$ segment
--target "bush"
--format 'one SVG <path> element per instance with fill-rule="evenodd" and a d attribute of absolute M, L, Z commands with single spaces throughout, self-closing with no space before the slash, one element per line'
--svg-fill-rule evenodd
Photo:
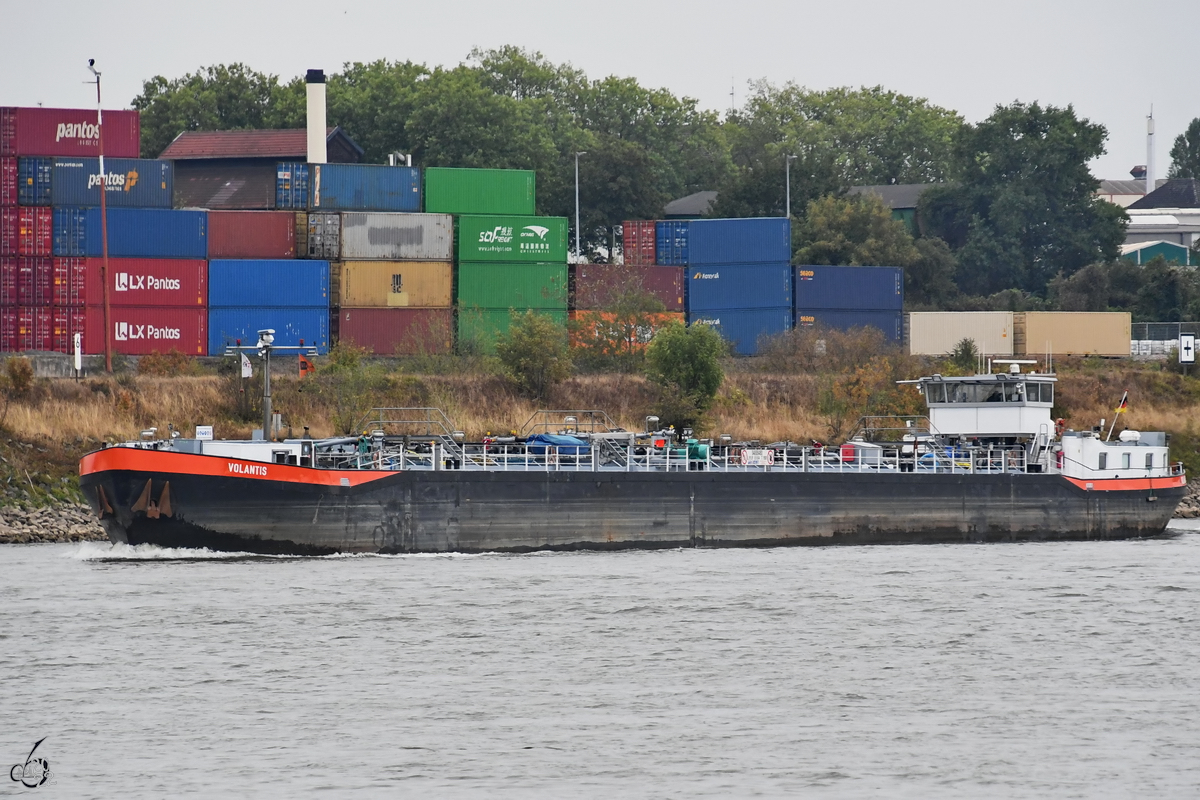
<path fill-rule="evenodd" d="M 678 427 L 695 425 L 700 415 L 710 407 L 724 377 L 720 360 L 727 352 L 727 344 L 712 327 L 704 325 L 685 326 L 679 323 L 672 323 L 660 329 L 646 350 L 646 372 L 649 379 L 664 390 L 660 417 Z"/>
<path fill-rule="evenodd" d="M 511 380 L 521 394 L 536 400 L 547 400 L 550 390 L 571 376 L 573 368 L 566 329 L 548 317 L 531 311 L 521 314 L 513 312 L 509 329 L 497 338 L 496 353 L 507 377 Z"/>
<path fill-rule="evenodd" d="M 200 368 L 198 362 L 173 347 L 168 353 L 154 352 L 141 356 L 137 363 L 137 374 L 164 377 L 173 377 L 185 375 L 196 375 L 200 373 Z"/>

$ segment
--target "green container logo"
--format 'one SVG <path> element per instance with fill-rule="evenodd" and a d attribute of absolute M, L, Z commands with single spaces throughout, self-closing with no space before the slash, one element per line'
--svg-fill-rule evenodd
<path fill-rule="evenodd" d="M 461 217 L 460 222 L 459 261 L 483 261 L 561 262 L 566 260 L 566 221 L 562 218 L 526 218 L 517 220 L 491 217 Z"/>

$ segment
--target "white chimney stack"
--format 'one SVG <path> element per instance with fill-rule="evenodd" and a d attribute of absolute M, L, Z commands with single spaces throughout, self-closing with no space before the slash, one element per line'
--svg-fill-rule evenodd
<path fill-rule="evenodd" d="M 306 76 L 307 102 L 307 159 L 309 163 L 322 164 L 327 163 L 326 86 L 323 70 L 309 69 Z"/>
<path fill-rule="evenodd" d="M 1147 154 L 1146 173 L 1145 177 L 1146 181 L 1146 194 L 1148 195 L 1155 190 L 1155 170 L 1154 149 L 1155 127 L 1152 108 L 1150 114 L 1147 119 Z"/>

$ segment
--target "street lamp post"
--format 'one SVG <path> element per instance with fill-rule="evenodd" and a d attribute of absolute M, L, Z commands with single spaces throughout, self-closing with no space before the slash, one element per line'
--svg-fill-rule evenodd
<path fill-rule="evenodd" d="M 97 93 L 97 128 L 100 198 L 101 228 L 102 247 L 101 280 L 103 303 L 103 313 L 105 360 L 105 371 L 112 374 L 112 333 L 110 299 L 108 276 L 108 249 L 106 203 L 106 180 L 104 164 L 101 92 L 101 73 L 94 68 L 94 59 L 88 59 L 88 67 L 95 77 Z"/>
<path fill-rule="evenodd" d="M 794 155 L 785 155 L 786 187 L 786 216 L 790 219 L 791 215 L 790 210 L 790 163 L 798 157 Z"/>
<path fill-rule="evenodd" d="M 586 154 L 586 152 L 575 152 L 575 213 L 576 231 L 575 238 L 577 263 L 581 262 L 580 225 L 579 177 L 579 157 Z"/>

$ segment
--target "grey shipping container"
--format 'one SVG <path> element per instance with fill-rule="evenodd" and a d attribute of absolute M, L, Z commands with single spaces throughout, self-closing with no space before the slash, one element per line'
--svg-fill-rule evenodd
<path fill-rule="evenodd" d="M 341 241 L 341 256 L 346 260 L 447 261 L 452 260 L 453 246 L 453 217 L 445 214 L 373 212 L 347 212 L 342 214 Z"/>
<path fill-rule="evenodd" d="M 341 215 L 334 212 L 311 212 L 306 215 L 307 229 L 304 237 L 305 245 L 302 251 L 298 243 L 297 256 L 315 259 L 330 260 L 338 259 L 341 247 Z"/>

